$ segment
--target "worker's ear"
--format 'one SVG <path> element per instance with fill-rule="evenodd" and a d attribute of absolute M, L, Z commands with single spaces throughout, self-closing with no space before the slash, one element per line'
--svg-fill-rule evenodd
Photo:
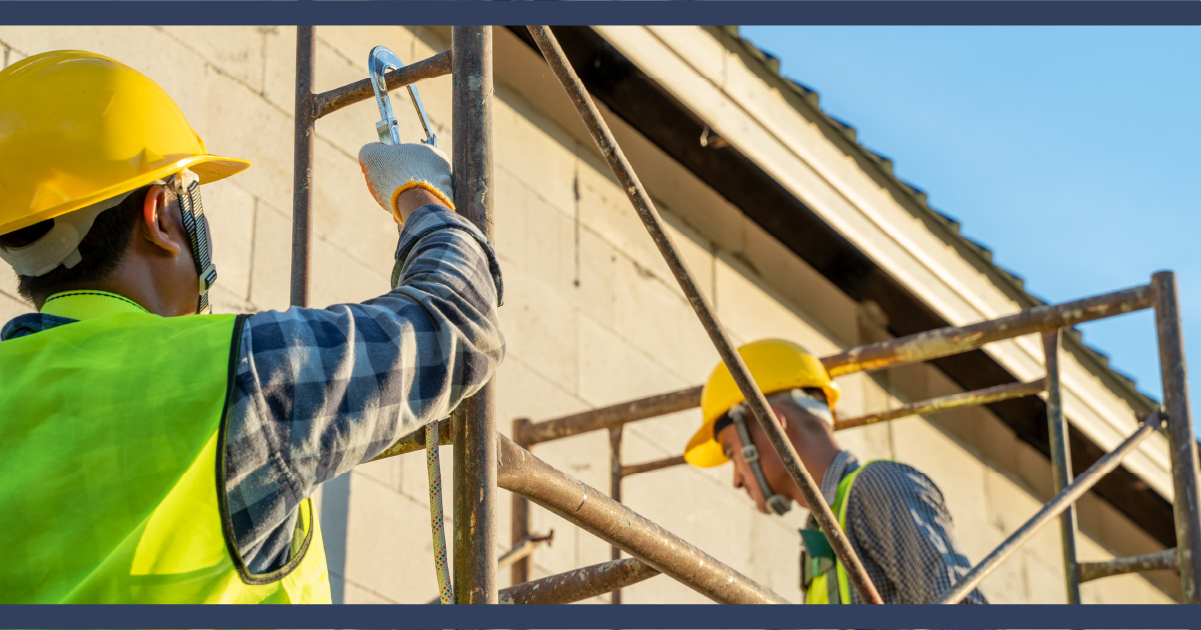
<path fill-rule="evenodd" d="M 179 223 L 178 213 L 171 211 L 170 196 L 166 188 L 162 186 L 154 186 L 147 192 L 144 202 L 142 220 L 145 239 L 155 244 L 171 257 L 176 257 L 182 252 L 183 242 L 179 239 L 183 232 L 182 227 Z"/>

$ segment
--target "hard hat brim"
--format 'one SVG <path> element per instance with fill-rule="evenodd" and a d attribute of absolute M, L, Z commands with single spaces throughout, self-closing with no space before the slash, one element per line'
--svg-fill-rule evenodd
<path fill-rule="evenodd" d="M 0 226 L 0 234 L 6 234 L 74 211 L 137 189 L 186 169 L 196 173 L 202 185 L 217 181 L 241 172 L 251 167 L 251 162 L 243 159 L 205 154 L 188 157 L 144 173 L 86 196 L 80 197 Z"/>
<path fill-rule="evenodd" d="M 713 432 L 714 421 L 704 423 L 691 439 L 685 449 L 685 461 L 691 465 L 700 468 L 716 467 L 729 461 L 720 445 L 715 439 Z"/>

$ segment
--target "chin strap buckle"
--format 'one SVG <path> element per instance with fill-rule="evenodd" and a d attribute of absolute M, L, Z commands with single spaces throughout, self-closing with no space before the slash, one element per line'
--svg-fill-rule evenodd
<path fill-rule="evenodd" d="M 788 512 L 791 508 L 791 504 L 784 496 L 775 493 L 766 500 L 767 505 L 778 515 L 782 515 Z"/>
<path fill-rule="evenodd" d="M 207 266 L 199 275 L 198 289 L 199 293 L 203 294 L 208 292 L 213 285 L 214 287 L 217 277 L 217 271 L 215 265 L 211 261 Z"/>

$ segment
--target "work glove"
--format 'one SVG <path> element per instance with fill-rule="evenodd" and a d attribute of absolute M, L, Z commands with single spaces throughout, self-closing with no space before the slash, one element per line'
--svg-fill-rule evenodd
<path fill-rule="evenodd" d="M 437 197 L 453 210 L 452 191 L 452 169 L 450 161 L 445 154 L 435 147 L 419 143 L 388 145 L 370 142 L 362 147 L 359 154 L 359 161 L 369 189 L 381 207 L 390 212 L 398 223 L 404 223 L 395 202 L 402 192 L 417 187 L 423 188 Z"/>

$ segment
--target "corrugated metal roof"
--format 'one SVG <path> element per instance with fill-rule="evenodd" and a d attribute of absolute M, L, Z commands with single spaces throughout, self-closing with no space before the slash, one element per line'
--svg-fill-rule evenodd
<path fill-rule="evenodd" d="M 763 68 L 771 75 L 778 78 L 778 85 L 800 96 L 822 120 L 841 133 L 860 154 L 874 163 L 885 177 L 896 184 L 895 188 L 901 190 L 921 214 L 917 217 L 928 219 L 946 228 L 947 242 L 953 246 L 958 245 L 977 256 L 981 265 L 1008 289 L 1008 293 L 1027 308 L 1047 303 L 1026 291 L 1021 277 L 993 262 L 993 251 L 962 234 L 960 222 L 930 206 L 925 191 L 898 178 L 894 171 L 892 160 L 869 149 L 858 142 L 856 130 L 852 125 L 825 112 L 820 105 L 820 95 L 816 90 L 780 73 L 780 59 L 739 35 L 739 26 L 719 26 L 719 30 L 730 36 L 727 46 L 732 42 L 761 63 Z M 1114 381 L 1134 407 L 1146 412 L 1158 407 L 1158 403 L 1139 391 L 1133 378 L 1109 366 L 1109 359 L 1107 355 L 1083 343 L 1081 333 L 1073 329 L 1065 332 L 1065 349 L 1072 350 L 1086 366 L 1090 361 Z M 901 203 L 902 207 L 911 208 L 909 204 Z"/>

